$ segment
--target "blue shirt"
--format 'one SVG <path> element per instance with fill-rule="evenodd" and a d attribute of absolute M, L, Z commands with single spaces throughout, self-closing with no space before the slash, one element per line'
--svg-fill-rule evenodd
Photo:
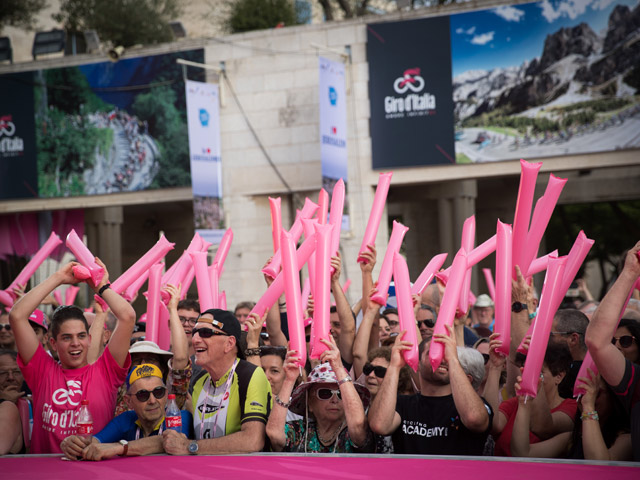
<path fill-rule="evenodd" d="M 113 443 L 122 440 L 133 441 L 137 438 L 144 438 L 144 433 L 137 423 L 138 417 L 134 410 L 130 410 L 125 412 L 111 420 L 95 437 L 102 443 Z M 190 439 L 194 437 L 193 432 L 193 421 L 191 413 L 185 410 L 181 410 L 182 424 L 182 432 Z M 152 432 L 151 436 L 158 435 L 162 426 L 163 431 L 166 427 L 164 420 L 160 426 Z"/>

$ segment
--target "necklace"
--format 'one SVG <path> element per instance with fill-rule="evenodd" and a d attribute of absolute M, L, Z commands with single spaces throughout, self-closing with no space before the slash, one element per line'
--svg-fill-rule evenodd
<path fill-rule="evenodd" d="M 329 438 L 329 440 L 326 439 L 321 436 L 319 430 L 317 422 L 316 425 L 316 433 L 319 440 L 321 444 L 325 445 L 323 446 L 328 446 L 332 444 L 336 441 L 337 437 L 340 432 L 344 427 L 344 420 L 340 425 L 332 434 Z"/>

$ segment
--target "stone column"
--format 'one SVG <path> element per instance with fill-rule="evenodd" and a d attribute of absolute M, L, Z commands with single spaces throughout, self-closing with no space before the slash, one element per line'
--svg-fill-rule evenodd
<path fill-rule="evenodd" d="M 123 218 L 123 208 L 119 206 L 85 209 L 85 224 L 88 246 L 92 253 L 101 259 L 107 267 L 110 279 L 114 281 L 122 272 L 122 242 L 121 238 Z"/>

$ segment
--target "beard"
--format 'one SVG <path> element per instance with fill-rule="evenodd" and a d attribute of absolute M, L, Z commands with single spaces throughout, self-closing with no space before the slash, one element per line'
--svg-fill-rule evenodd
<path fill-rule="evenodd" d="M 419 372 L 422 379 L 426 382 L 432 385 L 442 386 L 451 384 L 450 383 L 448 368 L 448 364 L 443 360 L 440 366 L 447 366 L 446 371 L 442 371 L 439 367 L 435 372 L 433 371 L 430 363 L 427 358 L 427 364 L 421 362 L 419 368 Z"/>

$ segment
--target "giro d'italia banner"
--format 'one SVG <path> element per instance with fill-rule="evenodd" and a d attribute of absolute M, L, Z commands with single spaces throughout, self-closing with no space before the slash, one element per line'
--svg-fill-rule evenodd
<path fill-rule="evenodd" d="M 221 163 L 219 95 L 219 88 L 217 84 L 213 84 L 191 81 L 186 81 L 186 92 L 187 114 L 191 175 L 194 200 L 194 215 L 195 229 L 206 240 L 218 245 L 224 233 L 224 219 L 222 207 L 222 186 Z"/>
<path fill-rule="evenodd" d="M 323 188 L 331 195 L 335 184 L 339 179 L 343 179 L 348 192 L 347 177 L 347 116 L 345 78 L 345 65 L 341 62 L 332 61 L 319 56 L 319 102 L 322 178 Z M 342 226 L 343 231 L 349 230 L 348 199 L 346 196 Z"/>
<path fill-rule="evenodd" d="M 640 35 L 640 5 L 637 0 L 547 0 L 540 2 L 510 5 L 440 17 L 368 25 L 369 92 L 371 105 L 371 132 L 374 168 L 455 163 L 476 163 L 527 158 L 539 158 L 640 148 L 640 49 L 635 46 Z"/>

